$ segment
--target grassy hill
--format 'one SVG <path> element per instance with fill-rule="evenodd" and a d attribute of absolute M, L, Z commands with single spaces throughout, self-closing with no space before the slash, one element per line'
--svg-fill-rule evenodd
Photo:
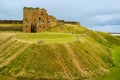
<path fill-rule="evenodd" d="M 20 40 L 28 42 L 35 43 L 42 41 L 45 43 L 58 43 L 69 42 L 73 42 L 77 40 L 76 36 L 77 38 L 77 34 L 78 36 L 79 34 L 63 33 L 49 32 L 42 32 L 40 33 L 25 33 L 27 34 L 23 33 L 16 33 L 15 37 L 16 37 L 17 40 Z"/>
<path fill-rule="evenodd" d="M 98 76 L 104 75 L 108 73 L 110 74 L 109 71 L 111 72 L 110 68 L 111 68 L 117 65 L 115 64 L 119 64 L 118 58 L 113 58 L 114 56 L 117 57 L 119 50 L 118 52 L 115 48 L 114 50 L 114 46 L 118 45 L 120 41 L 120 39 L 116 37 L 114 37 L 105 33 L 98 32 L 92 31 L 80 26 L 76 25 L 72 25 L 66 24 L 67 25 L 62 25 L 62 29 L 60 29 L 61 27 L 60 25 L 52 28 L 49 30 L 45 32 L 39 33 L 29 33 L 15 32 L 17 33 L 11 32 L 1 32 L 0 35 L 0 80 L 29 80 L 73 80 L 78 79 L 80 80 L 85 79 L 94 78 Z"/>
<path fill-rule="evenodd" d="M 84 33 L 85 33 L 88 29 L 80 25 L 69 24 L 65 24 L 63 25 L 59 25 L 55 26 L 48 30 L 46 31 L 53 32 L 57 32 L 70 33 L 76 34 L 79 33 L 77 34 Z"/>

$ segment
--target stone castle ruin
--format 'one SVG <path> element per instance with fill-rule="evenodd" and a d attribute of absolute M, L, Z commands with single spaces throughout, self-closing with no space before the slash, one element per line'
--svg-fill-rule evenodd
<path fill-rule="evenodd" d="M 33 33 L 41 32 L 57 25 L 71 24 L 75 24 L 76 26 L 76 24 L 80 25 L 80 23 L 78 22 L 70 21 L 58 20 L 54 17 L 50 15 L 48 15 L 47 11 L 44 9 L 34 8 L 28 7 L 24 7 L 23 10 L 23 20 L 0 20 L 0 24 L 18 24 L 22 25 L 18 27 L 16 26 L 12 26 L 8 27 L 0 26 L 0 31 L 21 31 L 29 33 L 35 32 Z"/>
<path fill-rule="evenodd" d="M 28 33 L 35 32 L 41 32 L 54 26 L 57 25 L 57 19 L 54 17 L 50 15 L 48 15 L 47 11 L 45 9 L 33 8 L 24 7 L 23 12 L 23 31 L 26 32 L 30 32 Z"/>

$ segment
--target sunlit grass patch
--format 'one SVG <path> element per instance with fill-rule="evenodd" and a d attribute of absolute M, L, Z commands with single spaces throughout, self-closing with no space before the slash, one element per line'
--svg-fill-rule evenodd
<path fill-rule="evenodd" d="M 64 33 L 60 33 L 50 32 L 43 32 L 41 33 L 16 33 L 16 37 L 15 35 L 16 39 L 25 41 L 30 42 L 36 43 L 36 42 L 40 41 L 44 41 L 46 43 L 53 43 L 66 42 L 72 42 L 77 40 L 76 36 L 79 34 Z"/>

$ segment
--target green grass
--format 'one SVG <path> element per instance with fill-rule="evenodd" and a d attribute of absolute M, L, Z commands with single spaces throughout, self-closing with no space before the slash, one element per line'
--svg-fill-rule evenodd
<path fill-rule="evenodd" d="M 105 48 L 99 44 L 93 39 L 90 38 L 92 37 L 87 37 L 84 42 L 82 41 L 73 42 L 65 43 L 44 44 L 40 45 L 36 44 L 33 44 L 30 46 L 23 52 L 18 56 L 17 55 L 16 59 L 11 62 L 7 65 L 1 68 L 0 69 L 0 74 L 4 76 L 7 76 L 15 78 L 19 80 L 24 80 L 29 79 L 27 80 L 44 79 L 49 79 L 62 80 L 71 79 L 69 78 L 76 79 L 82 79 L 91 77 L 107 73 L 103 70 L 106 69 L 107 71 L 112 63 L 113 62 L 105 61 L 100 56 L 100 55 L 104 55 L 104 57 L 108 59 L 108 56 L 103 54 L 106 53 L 111 54 L 109 51 L 111 50 Z M 76 63 L 74 60 L 74 58 L 80 66 L 80 68 L 84 71 L 81 73 L 78 69 Z M 70 51 L 66 46 L 67 43 L 71 49 Z M 77 56 L 77 59 L 76 59 L 75 55 L 74 57 L 75 54 Z M 109 57 L 109 58 L 111 61 L 111 57 Z M 73 54 L 74 54 L 74 55 L 70 55 Z M 95 47 L 92 47 L 93 46 Z"/>
<path fill-rule="evenodd" d="M 88 30 L 82 26 L 78 25 L 65 24 L 63 25 L 58 25 L 54 27 L 49 30 L 44 31 L 46 32 L 36 33 L 24 33 L 20 32 L 6 31 L 1 31 L 1 33 L 6 33 L 4 32 L 9 33 L 14 33 L 14 34 L 16 38 L 17 39 L 23 41 L 34 43 L 37 43 L 39 41 L 44 41 L 46 43 L 54 43 L 73 42 L 77 40 L 78 33 L 79 34 L 81 34 L 86 32 Z M 21 24 L 0 24 L 0 26 L 10 26 L 8 27 L 13 26 L 21 26 Z"/>
<path fill-rule="evenodd" d="M 109 34 L 101 32 L 97 32 L 106 39 L 110 45 L 117 46 L 119 46 L 120 44 L 120 38 L 119 38 L 115 36 L 113 36 Z"/>
<path fill-rule="evenodd" d="M 0 24 L 0 27 L 22 27 L 22 24 Z"/>
<path fill-rule="evenodd" d="M 115 65 L 120 67 L 120 47 L 115 47 L 113 50 L 113 56 Z"/>
<path fill-rule="evenodd" d="M 33 33 L 13 32 L 1 32 L 0 37 L 0 42 L 3 43 L 3 42 L 6 44 L 1 44 L 0 47 L 0 52 L 2 53 L 7 50 L 9 51 L 4 56 L 4 60 L 10 56 L 15 55 L 11 53 L 14 53 L 21 49 L 22 45 L 24 46 L 23 41 L 26 43 L 31 43 L 31 45 L 26 49 L 6 66 L 0 68 L 0 80 L 1 80 L 8 77 L 12 77 L 19 80 L 26 80 L 53 79 L 58 80 L 81 79 L 87 79 L 92 78 L 97 76 L 101 77 L 93 78 L 96 80 L 96 79 L 101 80 L 109 80 L 109 77 L 111 78 L 110 80 L 118 80 L 119 74 L 120 76 L 119 70 L 120 72 L 119 65 L 120 61 L 119 57 L 120 55 L 120 51 L 119 47 L 114 48 L 113 46 L 118 45 L 120 40 L 116 37 L 109 35 L 105 33 L 97 32 L 88 30 L 85 28 L 81 26 L 77 25 L 73 25 L 65 24 L 66 25 L 57 26 L 50 29 L 45 32 L 37 33 Z M 35 44 L 39 41 L 43 41 L 46 43 L 44 44 Z M 13 36 L 13 38 L 9 40 L 7 39 L 11 36 Z M 17 44 L 12 42 L 17 39 Z M 107 74 L 109 70 L 110 68 L 110 72 Z M 115 68 L 114 66 L 113 68 L 114 64 L 115 62 Z M 113 50 L 113 55 L 112 52 L 112 48 Z M 14 49 L 11 48 L 13 47 Z M 103 76 L 100 75 L 105 75 Z"/>
<path fill-rule="evenodd" d="M 105 75 L 97 77 L 98 78 L 94 78 L 91 80 L 119 80 L 120 76 L 120 46 L 116 47 L 115 46 L 112 53 L 113 57 L 114 63 L 115 66 L 111 68 L 109 73 Z M 88 80 L 89 80 L 89 79 L 88 78 Z"/>
<path fill-rule="evenodd" d="M 115 36 L 119 38 L 120 38 L 120 36 Z"/>
<path fill-rule="evenodd" d="M 68 33 L 72 33 L 77 34 L 75 33 L 79 34 L 77 33 L 81 34 L 79 33 L 85 33 L 88 29 L 80 25 L 75 25 L 69 24 L 65 24 L 63 25 L 59 25 L 55 26 L 48 30 L 46 31 L 53 32 L 59 32 Z"/>
<path fill-rule="evenodd" d="M 0 75 L 0 80 L 14 80 L 16 79 L 6 76 Z"/>
<path fill-rule="evenodd" d="M 9 47 L 3 50 L 1 53 L 4 53 L 0 59 L 0 63 L 4 62 L 7 58 L 13 55 L 15 54 L 13 53 L 15 53 L 20 49 L 22 48 L 24 44 L 17 42 L 13 44 Z"/>
<path fill-rule="evenodd" d="M 28 42 L 37 43 L 39 41 L 44 41 L 46 43 L 54 43 L 67 42 L 73 42 L 77 40 L 76 36 L 79 34 L 64 33 L 59 33 L 55 32 L 57 33 L 53 32 L 55 33 L 51 32 L 43 32 L 41 33 L 16 33 L 15 38 L 16 36 L 16 39 Z"/>
<path fill-rule="evenodd" d="M 24 79 L 29 79 L 30 77 L 30 79 L 34 78 L 32 79 L 38 78 L 36 79 L 43 78 L 48 78 L 50 79 L 63 77 L 64 79 L 64 72 L 62 68 L 61 70 L 61 65 L 59 63 L 57 59 L 56 53 L 52 51 L 54 50 L 51 49 L 51 46 L 45 45 L 31 45 L 28 49 L 23 52 L 24 53 L 19 56 L 7 66 L 6 67 L 8 68 L 1 69 L 2 71 L 0 72 L 4 75 L 11 76 L 9 75 L 14 76 L 15 76 L 19 79 L 23 80 Z M 23 72 L 25 69 L 25 73 Z"/>

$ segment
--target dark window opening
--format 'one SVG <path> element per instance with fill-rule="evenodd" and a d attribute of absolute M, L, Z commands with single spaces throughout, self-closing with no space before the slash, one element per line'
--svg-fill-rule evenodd
<path fill-rule="evenodd" d="M 40 20 L 41 20 L 40 16 L 39 19 Z"/>
<path fill-rule="evenodd" d="M 42 27 L 45 28 L 45 26 Z"/>

